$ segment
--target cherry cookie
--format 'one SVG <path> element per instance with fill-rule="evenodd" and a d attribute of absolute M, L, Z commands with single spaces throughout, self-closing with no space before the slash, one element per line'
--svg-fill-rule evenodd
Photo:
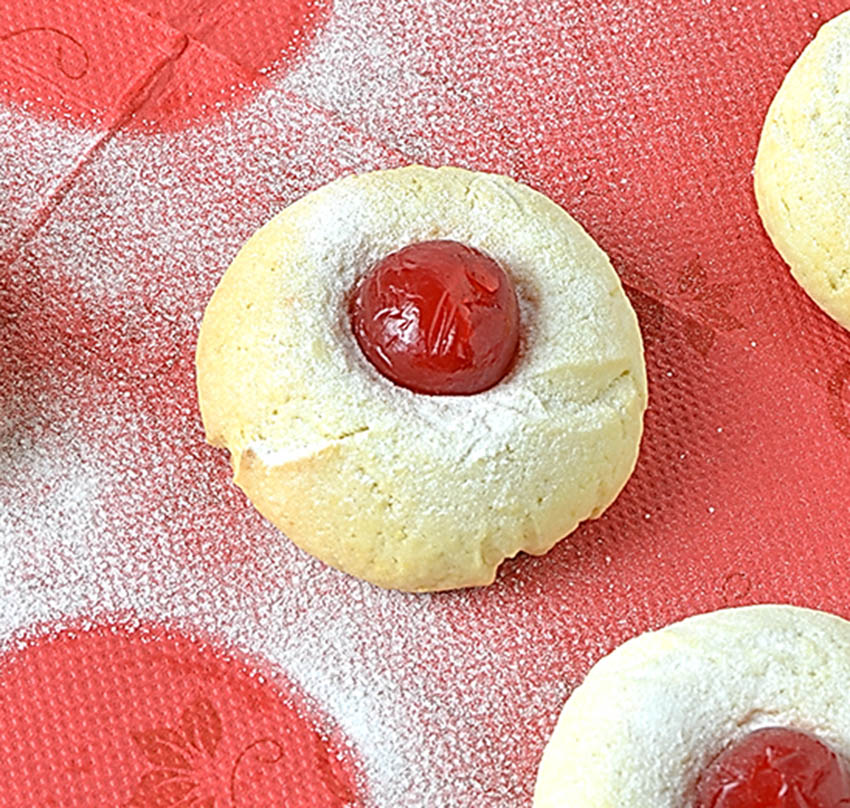
<path fill-rule="evenodd" d="M 850 805 L 850 704 L 843 691 L 850 678 L 850 623 L 833 615 L 791 606 L 766 605 L 728 609 L 698 616 L 630 640 L 598 663 L 566 703 L 540 765 L 533 808 L 649 806 L 656 808 L 845 808 Z"/>
<path fill-rule="evenodd" d="M 605 254 L 573 219 L 546 197 L 505 177 L 450 168 L 408 167 L 342 178 L 311 193 L 285 209 L 247 242 L 220 282 L 203 318 L 197 353 L 199 400 L 208 441 L 229 450 L 236 481 L 257 508 L 298 545 L 335 567 L 385 587 L 422 591 L 491 583 L 499 563 L 521 551 L 542 554 L 585 519 L 596 517 L 613 501 L 634 468 L 646 402 L 646 378 L 637 319 Z"/>

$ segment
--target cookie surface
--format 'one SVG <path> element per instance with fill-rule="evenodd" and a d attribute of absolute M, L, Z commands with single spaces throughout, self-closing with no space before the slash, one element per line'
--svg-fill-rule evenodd
<path fill-rule="evenodd" d="M 434 590 L 490 583 L 500 562 L 520 551 L 542 554 L 583 520 L 599 515 L 618 494 L 635 465 L 646 400 L 646 379 L 637 319 L 606 256 L 574 220 L 544 196 L 505 177 L 456 169 L 409 167 L 341 178 L 287 207 L 248 241 L 222 279 L 204 315 L 197 352 L 199 400 L 208 441 L 229 450 L 236 480 L 259 510 L 298 545 L 333 566 L 383 586 L 411 590 Z M 407 245 L 433 239 L 452 239 L 484 252 L 508 271 L 516 286 L 521 318 L 520 353 L 508 375 L 488 391 L 464 396 L 418 394 L 391 383 L 366 360 L 356 343 L 346 313 L 352 288 L 377 261 Z"/>
<path fill-rule="evenodd" d="M 769 109 L 760 140 L 754 171 L 756 196 L 762 221 L 776 248 L 789 265 L 793 276 L 821 308 L 846 328 L 850 328 L 850 199 L 847 194 L 850 181 L 850 11 L 824 24 L 786 76 Z"/>
<path fill-rule="evenodd" d="M 729 744 L 764 726 L 781 726 L 815 734 L 840 754 L 850 755 L 850 706 L 843 694 L 850 672 L 850 623 L 835 616 L 798 607 L 767 605 L 727 609 L 701 615 L 632 639 L 598 662 L 567 702 L 543 755 L 535 791 L 534 808 L 649 806 L 656 808 L 680 808 L 693 804 L 693 792 L 701 771 Z"/>

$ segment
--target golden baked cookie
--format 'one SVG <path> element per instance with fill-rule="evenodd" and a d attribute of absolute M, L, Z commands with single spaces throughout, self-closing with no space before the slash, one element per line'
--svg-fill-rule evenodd
<path fill-rule="evenodd" d="M 776 248 L 789 265 L 794 278 L 821 308 L 846 328 L 850 328 L 850 135 L 850 12 L 845 12 L 822 26 L 816 37 L 805 49 L 785 78 L 769 109 L 760 140 L 754 171 L 756 196 L 762 221 Z"/>
<path fill-rule="evenodd" d="M 722 610 L 700 615 L 632 639 L 598 662 L 568 700 L 542 758 L 535 790 L 534 808 L 622 808 L 626 806 L 661 808 L 725 808 L 730 805 L 850 805 L 850 705 L 843 691 L 850 678 L 850 623 L 827 613 L 789 606 L 765 605 Z M 748 789 L 776 788 L 775 801 L 748 800 Z"/>
<path fill-rule="evenodd" d="M 288 206 L 247 242 L 221 280 L 204 315 L 197 352 L 199 401 L 208 441 L 229 450 L 236 481 L 259 510 L 298 545 L 333 566 L 385 587 L 421 591 L 488 584 L 502 561 L 521 551 L 542 554 L 583 520 L 598 516 L 619 493 L 635 465 L 646 400 L 646 378 L 637 319 L 605 254 L 573 219 L 546 197 L 505 177 L 451 168 L 408 167 L 341 178 Z M 367 359 L 354 336 L 349 313 L 353 294 L 373 266 L 407 246 L 437 240 L 457 242 L 490 257 L 513 279 L 519 311 L 519 350 L 504 379 L 473 395 L 425 395 L 390 381 Z"/>

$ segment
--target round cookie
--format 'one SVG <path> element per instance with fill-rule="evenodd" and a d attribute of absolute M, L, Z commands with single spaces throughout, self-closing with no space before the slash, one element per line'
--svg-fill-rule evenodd
<path fill-rule="evenodd" d="M 576 222 L 546 197 L 505 177 L 457 169 L 411 166 L 342 178 L 309 194 L 282 211 L 247 242 L 221 280 L 204 315 L 197 352 L 199 402 L 208 440 L 229 450 L 236 481 L 256 507 L 298 545 L 335 567 L 383 586 L 419 592 L 491 583 L 499 563 L 521 551 L 542 554 L 585 519 L 598 516 L 617 496 L 635 465 L 646 401 L 646 379 L 638 323 L 608 258 Z M 521 329 L 519 354 L 507 376 L 492 388 L 473 395 L 424 395 L 393 384 L 373 367 L 357 346 L 347 315 L 348 300 L 361 277 L 382 258 L 410 244 L 437 239 L 454 240 L 485 253 L 507 270 L 517 289 Z"/>
<path fill-rule="evenodd" d="M 769 109 L 760 139 L 754 172 L 756 197 L 762 221 L 776 248 L 789 265 L 793 276 L 820 307 L 846 328 L 850 328 L 850 198 L 847 193 L 850 182 L 850 54 L 850 11 L 824 24 L 786 76 Z"/>
<path fill-rule="evenodd" d="M 534 796 L 534 808 L 649 806 L 656 808 L 684 808 L 693 804 L 695 786 L 702 771 L 726 746 L 763 727 L 780 726 L 813 734 L 841 755 L 850 756 L 850 704 L 843 693 L 850 674 L 850 623 L 833 615 L 792 606 L 765 605 L 722 610 L 697 616 L 630 640 L 598 662 L 568 700 L 542 758 Z"/>

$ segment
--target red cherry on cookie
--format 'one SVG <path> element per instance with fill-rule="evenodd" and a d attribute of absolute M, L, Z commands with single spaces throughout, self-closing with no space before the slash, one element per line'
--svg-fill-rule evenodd
<path fill-rule="evenodd" d="M 512 281 L 495 261 L 477 250 L 450 240 L 437 240 L 410 245 L 386 257 L 370 270 L 354 292 L 350 313 L 353 332 L 363 353 L 382 374 L 397 384 L 420 393 L 443 395 L 472 394 L 486 390 L 502 379 L 515 359 L 519 336 L 519 315 L 516 294 Z"/>
<path fill-rule="evenodd" d="M 719 755 L 702 775 L 698 783 L 695 808 L 850 808 L 850 769 L 847 762 L 817 739 L 805 733 L 783 728 L 766 728 L 751 733 Z"/>

